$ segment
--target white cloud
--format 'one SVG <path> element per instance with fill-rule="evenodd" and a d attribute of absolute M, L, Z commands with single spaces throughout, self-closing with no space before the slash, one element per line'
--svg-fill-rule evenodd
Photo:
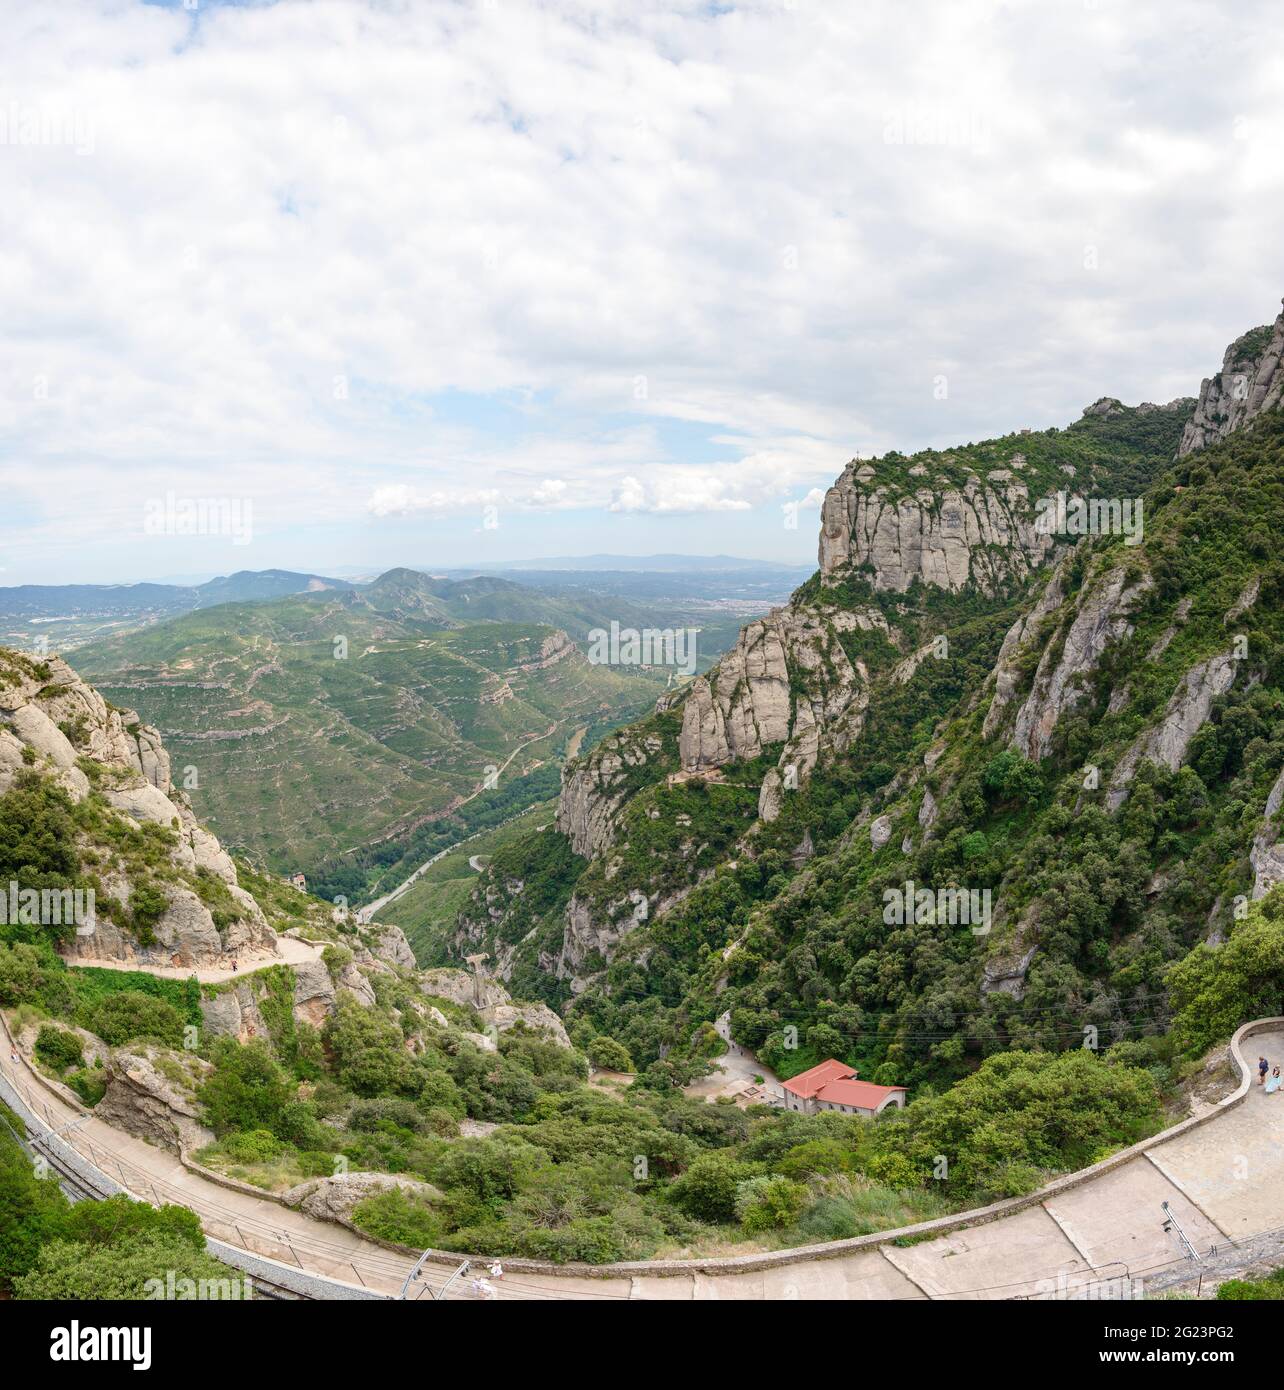
<path fill-rule="evenodd" d="M 470 510 L 494 493 L 514 508 L 625 513 L 741 512 L 824 487 L 852 454 L 951 442 L 1069 418 L 1103 391 L 1138 400 L 1192 392 L 1237 331 L 1273 315 L 1281 290 L 1276 249 L 1284 204 L 1279 49 L 1267 15 L 1223 0 L 1099 0 L 1093 7 L 943 0 L 846 5 L 758 0 L 713 9 L 701 0 L 503 0 L 499 5 L 331 0 L 183 10 L 120 0 L 64 0 L 56 26 L 30 5 L 6 19 L 11 70 L 0 136 L 5 242 L 0 264 L 0 474 L 22 521 L 11 569 L 37 554 L 91 557 L 113 537 L 136 535 L 148 495 L 250 495 L 267 530 Z M 949 377 L 948 400 L 933 399 L 935 376 Z"/>

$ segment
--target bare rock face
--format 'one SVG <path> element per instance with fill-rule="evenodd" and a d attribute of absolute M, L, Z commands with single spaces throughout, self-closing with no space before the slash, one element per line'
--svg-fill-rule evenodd
<path fill-rule="evenodd" d="M 892 822 L 889 815 L 881 815 L 870 824 L 870 838 L 872 850 L 876 852 L 886 846 L 892 838 Z"/>
<path fill-rule="evenodd" d="M 823 746 L 843 750 L 859 734 L 868 700 L 868 675 L 862 663 L 851 661 L 837 636 L 848 631 L 877 631 L 892 637 L 886 619 L 876 608 L 849 610 L 823 605 L 782 607 L 743 629 L 737 643 L 706 676 L 693 681 L 683 711 L 680 753 L 684 770 L 694 772 L 757 756 L 771 745 L 783 744 L 777 767 L 767 775 L 760 790 L 759 817 L 769 821 L 778 814 L 784 790 L 800 786 L 812 770 Z"/>
<path fill-rule="evenodd" d="M 1022 645 L 1038 631 L 1046 618 L 1060 607 L 1065 598 L 1065 576 L 1066 558 L 1057 563 L 1039 597 L 1029 610 L 1016 620 L 1005 636 L 995 666 L 995 691 L 983 724 L 983 737 L 990 739 L 1002 722 L 1007 709 L 1014 697 L 1019 678 L 1017 659 Z"/>
<path fill-rule="evenodd" d="M 1255 900 L 1261 898 L 1277 884 L 1284 881 L 1284 847 L 1276 821 L 1284 801 L 1284 771 L 1282 771 L 1270 791 L 1263 815 L 1263 823 L 1254 840 L 1250 855 L 1250 862 L 1254 871 L 1254 883 L 1251 896 Z"/>
<path fill-rule="evenodd" d="M 215 837 L 198 823 L 184 793 L 172 786 L 169 760 L 156 729 L 143 725 L 133 712 L 112 708 L 63 661 L 53 656 L 41 664 L 22 654 L 0 649 L 0 795 L 8 789 L 19 769 L 28 766 L 56 780 L 76 802 L 84 799 L 91 786 L 85 767 L 93 770 L 105 801 L 128 826 L 158 825 L 171 834 L 170 871 L 157 876 L 169 904 L 146 943 L 99 912 L 92 931 L 73 936 L 62 948 L 71 959 L 99 959 L 178 967 L 224 966 L 232 957 L 276 954 L 276 939 L 255 899 L 239 887 L 235 866 Z M 238 916 L 220 931 L 209 908 L 195 890 L 202 872 L 219 880 L 236 905 Z M 110 895 L 125 903 L 132 890 L 123 861 L 100 864 L 99 876 Z"/>
<path fill-rule="evenodd" d="M 418 978 L 422 992 L 427 995 L 445 998 L 463 1006 L 482 1009 L 498 1004 L 507 1004 L 511 1002 L 508 992 L 500 982 L 492 977 L 486 976 L 477 981 L 470 972 L 449 968 L 435 968 L 421 971 Z"/>
<path fill-rule="evenodd" d="M 662 752 L 662 741 L 657 734 L 624 729 L 603 740 L 590 754 L 563 769 L 562 785 L 556 816 L 556 829 L 567 835 L 576 854 L 588 858 L 611 843 L 615 817 L 630 793 L 630 772 L 652 761 Z"/>
<path fill-rule="evenodd" d="M 1138 600 L 1153 584 L 1147 574 L 1136 584 L 1128 585 L 1123 568 L 1112 569 L 1100 583 L 1080 595 L 1065 641 L 1059 652 L 1054 644 L 1046 648 L 1036 670 L 1032 691 L 1017 714 L 1011 745 L 1032 761 L 1041 761 L 1051 749 L 1052 735 L 1061 716 L 1075 707 L 1084 694 L 1084 679 L 1095 671 L 1107 647 L 1132 633 L 1131 616 Z"/>
<path fill-rule="evenodd" d="M 337 998 L 335 984 L 326 965 L 320 960 L 299 963 L 295 967 L 295 986 L 293 998 L 293 1013 L 296 1021 L 305 1022 L 319 1028 L 335 1010 Z"/>
<path fill-rule="evenodd" d="M 413 970 L 417 968 L 417 963 L 409 943 L 402 928 L 394 925 L 373 924 L 362 934 L 362 943 L 356 954 L 357 960 L 382 961 L 397 967 Z"/>
<path fill-rule="evenodd" d="M 283 1203 L 315 1219 L 334 1222 L 356 1230 L 351 1214 L 362 1201 L 387 1191 L 396 1190 L 426 1202 L 442 1201 L 443 1194 L 430 1183 L 400 1175 L 377 1172 L 356 1171 L 308 1181 L 288 1190 L 282 1196 Z"/>
<path fill-rule="evenodd" d="M 1043 564 L 1052 549 L 1053 538 L 1037 529 L 1026 484 L 1006 470 L 985 484 L 975 477 L 961 490 L 952 486 L 936 492 L 927 487 L 909 495 L 875 484 L 878 470 L 852 461 L 826 495 L 822 508 L 819 564 L 823 581 L 832 581 L 854 571 L 864 570 L 875 588 L 904 593 L 916 577 L 929 585 L 957 592 L 969 583 L 988 594 L 1012 579 L 1020 579 Z"/>
<path fill-rule="evenodd" d="M 209 998 L 202 998 L 200 1005 L 204 1033 L 212 1037 L 232 1037 L 243 1043 L 257 1037 L 268 1037 L 268 1031 L 249 983 L 245 982 L 230 990 L 223 991 Z"/>
<path fill-rule="evenodd" d="M 213 1142 L 216 1136 L 200 1122 L 201 1107 L 196 1095 L 199 1087 L 213 1073 L 213 1066 L 193 1054 L 142 1043 L 115 1050 L 105 1068 L 106 1093 L 95 1109 L 96 1118 L 181 1155 Z"/>
<path fill-rule="evenodd" d="M 1120 761 L 1112 777 L 1106 800 L 1111 812 L 1123 804 L 1138 766 L 1143 759 L 1160 763 L 1175 772 L 1183 762 L 1191 740 L 1209 716 L 1213 700 L 1228 690 L 1235 680 L 1237 663 L 1230 654 L 1222 654 L 1198 664 L 1186 672 L 1166 707 L 1164 716 L 1159 725 L 1140 736 Z"/>
<path fill-rule="evenodd" d="M 1284 371 L 1280 368 L 1284 354 L 1284 314 L 1280 314 L 1273 326 L 1264 326 L 1241 336 L 1227 348 L 1220 373 L 1203 381 L 1194 414 L 1185 428 L 1178 452 L 1182 456 L 1209 446 L 1248 424 L 1260 413 L 1278 407 L 1284 399 Z"/>
<path fill-rule="evenodd" d="M 494 1004 L 480 1010 L 480 1016 L 484 1022 L 502 1033 L 520 1024 L 535 1030 L 543 1030 L 560 1046 L 570 1049 L 571 1045 L 562 1020 L 553 1010 L 543 1003 L 517 1005 L 511 1004 Z"/>

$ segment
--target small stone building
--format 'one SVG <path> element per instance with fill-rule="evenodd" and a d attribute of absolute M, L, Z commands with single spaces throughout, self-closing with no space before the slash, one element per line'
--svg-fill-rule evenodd
<path fill-rule="evenodd" d="M 783 1108 L 808 1114 L 831 1111 L 872 1117 L 890 1107 L 903 1108 L 906 1101 L 906 1088 L 897 1086 L 883 1086 L 859 1080 L 856 1070 L 835 1059 L 827 1060 L 782 1083 Z"/>

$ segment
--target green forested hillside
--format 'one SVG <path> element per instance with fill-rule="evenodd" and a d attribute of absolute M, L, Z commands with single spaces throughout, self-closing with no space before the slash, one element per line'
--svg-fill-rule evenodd
<path fill-rule="evenodd" d="M 356 898 L 434 851 L 434 830 L 455 811 L 450 833 L 496 822 L 555 790 L 537 770 L 554 768 L 568 745 L 649 705 L 665 686 L 666 673 L 594 665 L 547 620 L 569 616 L 555 599 L 539 623 L 487 621 L 497 580 L 452 585 L 396 570 L 369 589 L 211 608 L 81 650 L 77 662 L 116 703 L 135 708 L 164 733 L 180 785 L 187 784 L 196 809 L 229 844 L 280 872 L 303 870 L 322 892 Z M 471 616 L 473 585 L 480 586 L 478 622 L 463 622 L 456 614 Z M 580 627 L 594 614 L 580 606 Z"/>

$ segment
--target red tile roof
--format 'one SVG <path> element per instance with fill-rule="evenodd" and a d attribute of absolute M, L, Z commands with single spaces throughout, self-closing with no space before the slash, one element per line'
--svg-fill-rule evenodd
<path fill-rule="evenodd" d="M 782 1083 L 787 1090 L 803 1099 L 814 1097 L 826 1085 L 840 1078 L 856 1077 L 856 1071 L 835 1059 L 829 1059 Z"/>
<path fill-rule="evenodd" d="M 905 1087 L 885 1086 L 858 1080 L 856 1071 L 835 1059 L 827 1060 L 783 1083 L 785 1090 L 803 1099 L 814 1098 L 821 1102 L 843 1105 L 874 1111 L 891 1095 L 905 1092 Z"/>

